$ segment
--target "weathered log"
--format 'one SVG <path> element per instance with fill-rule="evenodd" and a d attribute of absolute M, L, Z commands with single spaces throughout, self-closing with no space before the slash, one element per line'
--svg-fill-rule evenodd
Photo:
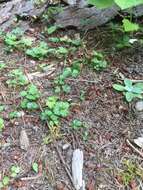
<path fill-rule="evenodd" d="M 131 11 L 127 10 L 122 11 L 118 8 L 120 7 L 115 6 L 110 8 L 102 9 L 98 9 L 94 7 L 88 7 L 85 0 L 80 0 L 75 6 L 75 0 L 64 0 L 65 2 L 69 4 L 69 6 L 65 7 L 64 10 L 56 15 L 55 14 L 55 18 L 56 24 L 61 25 L 61 27 L 75 26 L 76 27 L 80 29 L 91 29 L 102 25 L 106 23 L 112 19 L 117 15 L 118 15 L 118 11 L 119 11 L 124 14 L 124 13 L 128 13 Z M 132 9 L 132 13 L 134 17 L 139 17 L 143 15 L 143 4 Z"/>
<path fill-rule="evenodd" d="M 62 27 L 73 26 L 74 26 L 80 29 L 91 29 L 104 24 L 111 20 L 113 18 L 118 14 L 118 8 L 116 7 L 109 8 L 101 10 L 102 9 L 97 9 L 94 7 L 86 7 L 82 8 L 74 7 L 67 7 L 62 12 L 55 16 L 56 23 L 57 25 L 61 25 Z"/>

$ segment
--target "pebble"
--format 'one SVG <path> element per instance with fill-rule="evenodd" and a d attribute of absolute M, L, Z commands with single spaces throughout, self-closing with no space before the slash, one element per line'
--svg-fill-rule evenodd
<path fill-rule="evenodd" d="M 71 145 L 67 143 L 68 144 L 64 144 L 62 147 L 63 150 L 67 150 L 70 146 Z"/>
<path fill-rule="evenodd" d="M 143 111 L 143 101 L 138 101 L 137 103 L 136 101 L 135 108 L 138 112 L 139 112 Z"/>

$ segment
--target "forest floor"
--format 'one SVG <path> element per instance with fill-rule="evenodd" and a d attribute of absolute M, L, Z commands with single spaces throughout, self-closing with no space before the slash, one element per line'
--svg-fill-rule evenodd
<path fill-rule="evenodd" d="M 6 175 L 10 181 L 1 189 L 14 190 L 69 190 L 74 188 L 65 170 L 65 166 L 71 172 L 71 161 L 74 148 L 80 148 L 84 154 L 84 160 L 83 177 L 85 181 L 87 190 L 106 190 L 143 189 L 142 167 L 143 167 L 142 157 L 128 145 L 127 140 L 132 141 L 133 139 L 141 136 L 143 132 L 143 122 L 134 115 L 130 104 L 125 101 L 123 95 L 114 90 L 112 86 L 115 83 L 120 83 L 120 72 L 126 77 L 132 79 L 143 79 L 143 50 L 138 44 L 132 47 L 124 48 L 120 51 L 115 48 L 116 44 L 112 38 L 112 29 L 106 27 L 102 27 L 91 31 L 80 34 L 78 31 L 70 29 L 66 31 L 56 32 L 49 37 L 64 37 L 72 39 L 80 39 L 84 45 L 76 47 L 75 51 L 66 55 L 66 58 L 62 56 L 57 58 L 52 56 L 47 57 L 41 60 L 37 60 L 30 57 L 17 48 L 9 47 L 5 44 L 3 38 L 1 38 L 0 47 L 0 99 L 1 117 L 4 121 L 4 128 L 0 134 L 0 181 L 2 181 Z M 99 50 L 105 55 L 108 65 L 105 69 L 98 71 L 80 61 L 80 74 L 74 78 L 70 77 L 66 79 L 67 89 L 58 95 L 59 99 L 70 103 L 70 110 L 67 117 L 60 118 L 60 124 L 49 129 L 48 123 L 41 121 L 40 115 L 45 106 L 45 99 L 56 94 L 52 91 L 55 88 L 54 79 L 61 74 L 65 67 L 72 68 L 73 60 L 81 60 L 85 52 L 90 57 L 92 50 Z M 22 109 L 20 105 L 23 98 L 19 95 L 22 90 L 26 89 L 27 84 L 22 86 L 16 83 L 19 79 L 10 76 L 10 72 L 18 68 L 22 69 L 24 74 L 28 79 L 30 84 L 36 85 L 41 94 L 38 100 L 39 109 L 34 110 Z M 49 36 L 41 34 L 39 27 L 33 27 L 25 34 L 36 41 L 48 41 Z M 21 130 L 27 134 L 29 140 L 29 144 L 23 151 L 21 143 Z M 10 176 L 11 166 L 17 166 L 21 169 L 14 178 Z M 69 48 L 72 47 L 64 43 L 53 43 L 52 41 L 51 46 L 55 48 L 63 46 Z M 74 119 L 81 122 L 79 126 L 71 124 Z M 38 164 L 38 171 L 34 171 L 32 168 L 33 163 Z M 12 80 L 16 80 L 15 85 L 12 85 Z M 11 52 L 7 52 L 8 48 L 14 50 Z M 138 173 L 134 170 L 138 169 Z M 64 160 L 66 164 L 61 161 Z M 70 86 L 69 92 L 67 92 Z"/>

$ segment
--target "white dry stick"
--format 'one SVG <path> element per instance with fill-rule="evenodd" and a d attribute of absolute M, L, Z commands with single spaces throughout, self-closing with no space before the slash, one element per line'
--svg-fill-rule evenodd
<path fill-rule="evenodd" d="M 80 149 L 76 149 L 75 151 L 74 149 L 72 160 L 72 172 L 73 182 L 75 186 L 76 190 L 83 190 L 85 189 L 84 185 L 83 176 L 83 153 Z"/>

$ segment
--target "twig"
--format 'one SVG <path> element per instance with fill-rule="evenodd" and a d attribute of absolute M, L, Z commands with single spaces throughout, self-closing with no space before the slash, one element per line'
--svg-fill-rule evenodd
<path fill-rule="evenodd" d="M 25 177 L 20 178 L 20 180 L 25 181 L 30 180 L 34 180 L 42 176 L 43 175 L 39 174 L 35 176 Z"/>
<path fill-rule="evenodd" d="M 132 145 L 131 142 L 127 139 L 126 141 L 129 146 L 142 157 L 143 157 L 143 153 L 140 151 L 134 146 L 133 147 L 133 143 Z"/>
<path fill-rule="evenodd" d="M 75 186 L 74 185 L 73 180 L 68 168 L 67 167 L 65 162 L 59 150 L 57 145 L 55 145 L 56 150 L 61 161 L 68 176 L 74 188 L 71 189 L 76 190 Z"/>

